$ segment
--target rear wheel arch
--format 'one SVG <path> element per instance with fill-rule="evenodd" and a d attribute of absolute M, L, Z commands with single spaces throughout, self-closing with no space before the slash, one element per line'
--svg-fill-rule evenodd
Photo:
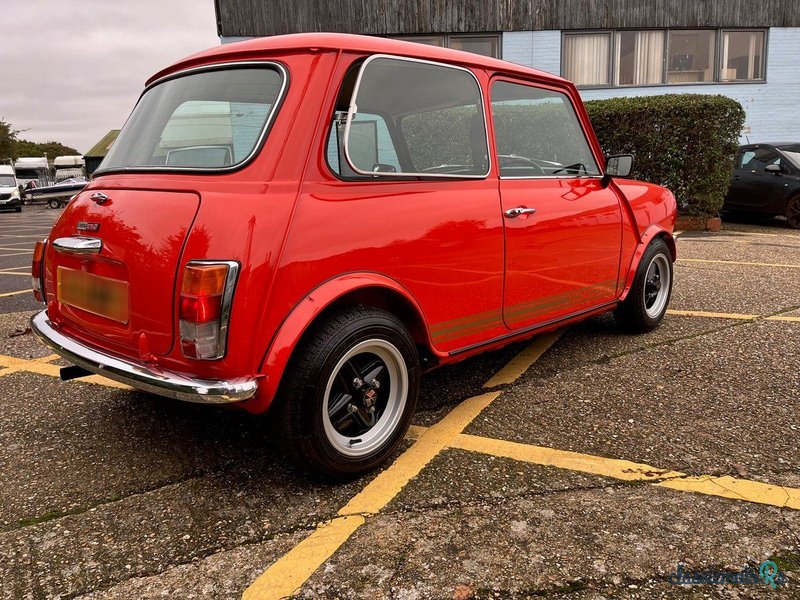
<path fill-rule="evenodd" d="M 397 282 L 387 277 L 375 274 L 349 274 L 328 281 L 317 288 L 297 304 L 282 323 L 273 337 L 260 364 L 259 373 L 264 375 L 257 396 L 243 404 L 244 409 L 256 413 L 265 411 L 273 401 L 289 363 L 305 338 L 315 325 L 328 319 L 334 314 L 356 305 L 382 309 L 398 318 L 408 330 L 417 347 L 423 365 L 435 363 L 442 354 L 434 349 L 423 311 L 412 295 Z"/>

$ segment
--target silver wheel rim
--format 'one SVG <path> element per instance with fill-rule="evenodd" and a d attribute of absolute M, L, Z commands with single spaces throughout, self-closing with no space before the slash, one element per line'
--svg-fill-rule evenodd
<path fill-rule="evenodd" d="M 670 278 L 669 259 L 663 254 L 657 254 L 649 263 L 645 277 L 643 295 L 645 311 L 649 318 L 657 318 L 661 316 L 666 306 L 670 289 L 671 282 Z"/>
<path fill-rule="evenodd" d="M 370 454 L 381 448 L 393 435 L 402 418 L 408 395 L 408 375 L 406 363 L 400 351 L 387 340 L 371 339 L 361 342 L 352 348 L 338 361 L 327 382 L 322 410 L 324 430 L 327 438 L 336 451 L 348 457 L 359 458 Z M 374 379 L 378 380 L 378 386 L 367 380 L 370 373 L 375 373 L 380 366 L 383 370 Z M 372 402 L 374 423 L 365 430 L 370 415 L 368 405 Z"/>

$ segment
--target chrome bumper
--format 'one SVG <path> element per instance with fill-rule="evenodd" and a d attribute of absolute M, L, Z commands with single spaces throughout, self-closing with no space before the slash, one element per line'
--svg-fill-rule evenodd
<path fill-rule="evenodd" d="M 157 369 L 106 354 L 93 349 L 61 333 L 48 318 L 45 310 L 31 317 L 31 329 L 41 340 L 55 352 L 67 360 L 89 371 L 142 390 L 179 400 L 201 403 L 216 404 L 233 403 L 248 399 L 254 395 L 257 389 L 257 381 L 253 378 L 243 378 L 229 381 L 193 379 L 181 374 Z"/>

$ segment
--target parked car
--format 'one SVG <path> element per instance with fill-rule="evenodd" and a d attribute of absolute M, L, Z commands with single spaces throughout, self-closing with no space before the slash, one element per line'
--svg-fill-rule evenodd
<path fill-rule="evenodd" d="M 795 228 L 800 228 L 800 143 L 764 143 L 741 146 L 737 152 L 731 184 L 726 196 L 723 209 L 729 211 L 746 212 L 786 216 L 789 225 Z"/>
<path fill-rule="evenodd" d="M 21 212 L 21 202 L 19 184 L 13 167 L 9 165 L 0 165 L 0 210 L 6 210 L 11 209 L 17 212 Z"/>
<path fill-rule="evenodd" d="M 271 408 L 292 453 L 328 476 L 351 476 L 375 468 L 393 452 L 409 426 L 424 371 L 610 311 L 632 332 L 649 332 L 662 320 L 671 294 L 676 202 L 668 189 L 629 179 L 631 156 L 603 157 L 575 85 L 559 77 L 478 55 L 406 42 L 340 34 L 299 34 L 224 45 L 180 62 L 155 75 L 89 185 L 67 206 L 46 241 L 36 247 L 32 272 L 36 296 L 47 308 L 32 319 L 32 329 L 54 351 L 76 365 L 61 372 L 65 379 L 96 373 L 170 398 L 235 406 L 256 414 Z"/>

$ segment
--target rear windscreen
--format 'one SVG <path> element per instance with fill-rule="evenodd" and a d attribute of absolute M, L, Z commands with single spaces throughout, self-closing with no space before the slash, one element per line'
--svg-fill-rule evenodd
<path fill-rule="evenodd" d="M 163 169 L 225 169 L 239 165 L 251 157 L 259 147 L 281 95 L 285 79 L 283 73 L 275 66 L 266 65 L 196 72 L 164 81 L 150 88 L 144 93 L 124 127 L 97 171 L 156 168 Z"/>

